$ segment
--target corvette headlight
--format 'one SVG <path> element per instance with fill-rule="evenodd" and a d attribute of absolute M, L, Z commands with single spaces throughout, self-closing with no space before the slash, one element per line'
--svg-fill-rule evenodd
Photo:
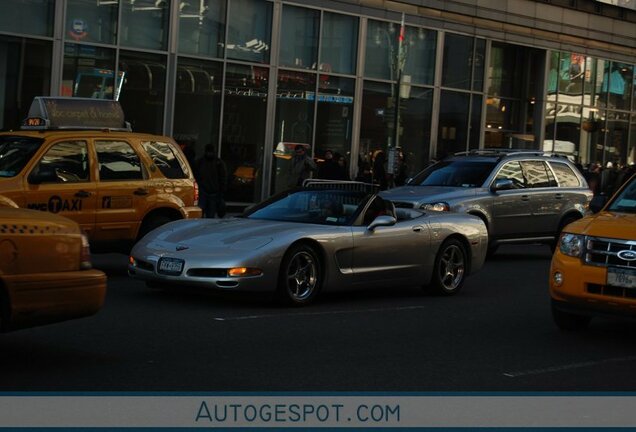
<path fill-rule="evenodd" d="M 584 237 L 581 235 L 567 233 L 563 233 L 561 236 L 559 249 L 561 253 L 565 255 L 575 257 L 579 257 L 582 255 L 584 243 Z"/>
<path fill-rule="evenodd" d="M 437 202 L 435 203 L 429 203 L 423 204 L 420 208 L 425 210 L 432 211 L 436 211 L 441 212 L 446 211 L 450 211 L 450 207 L 448 203 L 442 202 Z"/>

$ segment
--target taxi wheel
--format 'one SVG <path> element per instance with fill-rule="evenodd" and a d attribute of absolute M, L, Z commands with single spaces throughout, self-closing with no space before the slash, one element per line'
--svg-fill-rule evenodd
<path fill-rule="evenodd" d="M 429 287 L 435 294 L 449 296 L 457 294 L 461 289 L 465 281 L 468 269 L 469 260 L 465 247 L 461 241 L 452 238 L 445 241 L 440 248 L 435 260 L 434 268 L 432 278 Z"/>
<path fill-rule="evenodd" d="M 579 331 L 584 330 L 588 327 L 592 317 L 583 315 L 574 314 L 563 311 L 552 305 L 552 313 L 553 319 L 555 323 L 561 330 L 572 331 Z"/>
<path fill-rule="evenodd" d="M 278 296 L 283 303 L 294 306 L 303 306 L 312 302 L 319 292 L 321 285 L 321 274 L 322 269 L 320 259 L 314 249 L 308 245 L 300 244 L 291 247 L 285 255 L 282 261 L 279 277 Z"/>
<path fill-rule="evenodd" d="M 146 218 L 142 223 L 141 227 L 139 231 L 138 240 L 142 239 L 144 236 L 153 230 L 163 225 L 172 221 L 173 220 L 171 217 L 164 215 L 151 215 Z"/>

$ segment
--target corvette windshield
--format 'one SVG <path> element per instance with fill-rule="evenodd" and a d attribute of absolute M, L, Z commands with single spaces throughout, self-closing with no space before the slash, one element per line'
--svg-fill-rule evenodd
<path fill-rule="evenodd" d="M 13 177 L 19 174 L 42 144 L 43 140 L 38 138 L 14 136 L 0 136 L 0 177 Z"/>
<path fill-rule="evenodd" d="M 409 185 L 422 186 L 438 186 L 461 187 L 479 187 L 483 185 L 487 178 L 494 168 L 497 163 L 484 161 L 473 162 L 458 160 L 453 160 L 449 161 L 442 161 L 430 166 L 413 178 Z"/>
<path fill-rule="evenodd" d="M 258 219 L 291 222 L 338 225 L 349 225 L 368 200 L 369 195 L 365 192 L 323 190 L 300 190 L 280 195 L 262 206 L 258 207 L 245 216 L 251 219 Z"/>
<path fill-rule="evenodd" d="M 636 213 L 636 178 L 634 178 L 615 198 L 608 207 L 607 211 L 626 213 Z"/>

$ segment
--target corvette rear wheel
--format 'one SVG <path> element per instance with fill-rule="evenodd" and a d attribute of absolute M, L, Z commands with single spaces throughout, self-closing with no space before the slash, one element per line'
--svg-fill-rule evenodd
<path fill-rule="evenodd" d="M 468 267 L 468 256 L 465 247 L 459 240 L 453 239 L 448 239 L 443 243 L 438 252 L 435 262 L 433 274 L 429 288 L 436 294 L 448 296 L 453 295 L 460 291 L 464 283 Z"/>
<path fill-rule="evenodd" d="M 281 300 L 288 304 L 296 306 L 302 306 L 308 304 L 314 300 L 320 289 L 321 285 L 321 265 L 319 257 L 313 248 L 308 245 L 297 245 L 288 250 L 282 262 L 279 280 L 278 294 Z"/>

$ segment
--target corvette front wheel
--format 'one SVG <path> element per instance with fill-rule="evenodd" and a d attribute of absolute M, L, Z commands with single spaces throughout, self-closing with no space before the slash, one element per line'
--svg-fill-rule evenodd
<path fill-rule="evenodd" d="M 303 306 L 312 302 L 320 290 L 321 284 L 321 263 L 317 253 L 311 246 L 301 244 L 292 247 L 288 250 L 283 259 L 280 270 L 278 291 L 279 297 L 283 302 L 295 306 Z"/>

